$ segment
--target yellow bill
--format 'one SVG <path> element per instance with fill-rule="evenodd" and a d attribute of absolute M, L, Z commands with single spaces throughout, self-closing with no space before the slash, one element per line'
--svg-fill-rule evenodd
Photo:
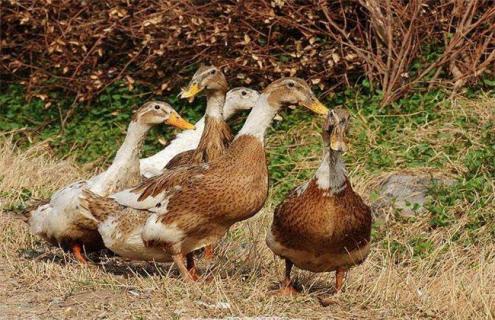
<path fill-rule="evenodd" d="M 327 115 L 329 111 L 330 110 L 317 99 L 313 97 L 312 97 L 309 102 L 304 104 L 305 107 L 318 114 Z"/>
<path fill-rule="evenodd" d="M 166 124 L 174 126 L 181 129 L 195 129 L 195 126 L 184 119 L 177 114 L 172 114 L 165 122 Z"/>
<path fill-rule="evenodd" d="M 306 101 L 302 103 L 303 106 L 318 114 L 327 115 L 329 111 L 329 109 L 318 100 L 315 96 L 312 95 L 308 97 Z"/>
<path fill-rule="evenodd" d="M 194 98 L 198 93 L 202 91 L 202 88 L 197 84 L 192 84 L 188 86 L 188 88 L 182 90 L 180 97 L 182 98 L 189 99 Z"/>
<path fill-rule="evenodd" d="M 331 136 L 330 142 L 330 146 L 332 150 L 344 152 L 348 151 L 348 149 L 347 145 L 343 136 L 339 136 L 334 134 L 334 135 Z"/>

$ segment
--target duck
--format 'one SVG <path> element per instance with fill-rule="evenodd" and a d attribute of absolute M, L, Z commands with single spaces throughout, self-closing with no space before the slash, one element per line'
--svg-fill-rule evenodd
<path fill-rule="evenodd" d="M 265 134 L 277 112 L 284 106 L 301 104 L 319 114 L 325 114 L 329 111 L 315 96 L 307 83 L 302 79 L 290 77 L 276 80 L 264 89 L 248 116 L 244 124 L 224 154 L 212 161 L 194 165 L 182 166 L 141 183 L 129 191 L 129 197 L 133 201 L 121 201 L 115 198 L 99 196 L 89 191 L 85 191 L 82 197 L 85 207 L 100 221 L 99 231 L 107 247 L 118 254 L 137 260 L 173 261 L 177 266 L 183 278 L 188 281 L 193 281 L 198 279 L 193 253 L 196 250 L 219 241 L 233 224 L 252 217 L 263 207 L 268 195 L 268 172 L 264 144 Z"/>
<path fill-rule="evenodd" d="M 79 198 L 83 189 L 87 188 L 96 194 L 104 196 L 114 193 L 121 189 L 135 184 L 141 181 L 139 166 L 139 155 L 146 135 L 153 126 L 164 123 L 181 129 L 191 129 L 195 127 L 185 120 L 167 103 L 159 101 L 150 101 L 141 106 L 134 114 L 128 127 L 125 139 L 117 152 L 113 161 L 107 170 L 85 181 L 77 181 L 55 192 L 47 203 L 40 206 L 29 213 L 28 223 L 32 233 L 44 239 L 50 243 L 61 247 L 72 252 L 77 261 L 84 264 L 88 262 L 83 253 L 103 249 L 103 242 L 97 230 L 95 218 L 87 214 L 86 210 L 81 210 Z"/>
<path fill-rule="evenodd" d="M 223 154 L 233 138 L 229 125 L 226 123 L 223 111 L 225 108 L 231 114 L 233 109 L 239 105 L 246 105 L 251 109 L 256 101 L 253 99 L 260 95 L 245 89 L 233 91 L 227 100 L 227 92 L 228 84 L 225 76 L 219 67 L 213 66 L 201 65 L 193 76 L 187 87 L 181 91 L 181 98 L 192 100 L 201 92 L 205 92 L 207 100 L 207 105 L 204 120 L 204 128 L 196 149 L 182 152 L 174 156 L 165 166 L 165 170 L 172 170 L 180 166 L 188 164 L 193 164 L 206 163 L 215 159 Z M 206 246 L 204 254 L 204 258 L 208 260 L 213 260 L 214 252 L 213 246 Z M 238 91 L 242 98 L 234 100 Z M 249 101 L 248 97 L 254 98 Z M 234 103 L 237 101 L 241 101 L 241 103 Z"/>
<path fill-rule="evenodd" d="M 195 123 L 195 129 L 185 130 L 177 134 L 175 138 L 161 151 L 149 157 L 140 160 L 140 170 L 142 177 L 149 178 L 162 174 L 164 169 L 170 169 L 190 161 L 193 151 L 198 147 L 205 125 L 206 114 L 199 121 Z M 226 122 L 237 113 L 244 110 L 250 110 L 254 105 L 259 96 L 259 91 L 245 87 L 237 87 L 230 90 L 226 93 L 225 102 L 223 108 L 223 117 Z"/>
<path fill-rule="evenodd" d="M 320 165 L 313 178 L 289 192 L 285 199 L 276 207 L 271 228 L 266 237 L 266 243 L 273 253 L 285 260 L 285 276 L 280 289 L 277 293 L 283 295 L 291 295 L 297 292 L 293 285 L 290 275 L 293 266 L 316 273 L 336 271 L 336 293 L 342 289 L 348 270 L 352 267 L 363 263 L 369 254 L 370 248 L 372 217 L 370 209 L 363 200 L 353 189 L 347 175 L 342 154 L 347 150 L 346 137 L 351 115 L 345 108 L 337 108 L 330 111 L 323 127 L 324 154 Z"/>

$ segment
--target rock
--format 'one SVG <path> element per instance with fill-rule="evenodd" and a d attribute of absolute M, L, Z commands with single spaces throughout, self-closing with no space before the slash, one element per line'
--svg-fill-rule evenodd
<path fill-rule="evenodd" d="M 379 184 L 379 197 L 377 201 L 372 204 L 373 209 L 383 209 L 390 208 L 397 209 L 402 216 L 409 217 L 413 216 L 417 213 L 422 211 L 425 202 L 427 198 L 427 191 L 433 184 L 452 185 L 455 181 L 454 179 L 438 176 L 434 176 L 429 173 L 421 173 L 399 172 L 388 176 Z"/>

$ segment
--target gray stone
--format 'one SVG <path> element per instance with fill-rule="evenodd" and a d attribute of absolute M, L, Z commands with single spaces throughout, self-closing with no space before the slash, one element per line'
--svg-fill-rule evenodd
<path fill-rule="evenodd" d="M 373 209 L 383 209 L 390 208 L 397 209 L 402 216 L 410 217 L 423 210 L 423 207 L 427 198 L 428 189 L 434 184 L 452 185 L 455 181 L 454 179 L 438 176 L 434 176 L 428 173 L 412 173 L 408 172 L 402 173 L 398 172 L 387 177 L 380 183 L 378 200 L 372 204 Z"/>

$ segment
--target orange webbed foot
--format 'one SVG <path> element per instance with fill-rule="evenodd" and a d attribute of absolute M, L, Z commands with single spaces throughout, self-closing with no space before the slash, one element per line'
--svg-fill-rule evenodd
<path fill-rule="evenodd" d="M 293 296 L 299 294 L 299 291 L 293 286 L 292 281 L 288 278 L 286 278 L 282 283 L 281 288 L 272 292 L 272 295 L 283 296 Z"/>
<path fill-rule="evenodd" d="M 71 251 L 78 262 L 83 265 L 88 265 L 88 263 L 89 263 L 87 259 L 84 255 L 83 253 L 82 246 L 79 244 L 75 244 L 71 246 Z"/>
<path fill-rule="evenodd" d="M 271 294 L 277 296 L 286 296 L 291 297 L 296 295 L 300 292 L 295 289 L 291 284 L 290 286 L 286 286 L 272 292 Z"/>
<path fill-rule="evenodd" d="M 213 260 L 214 256 L 214 250 L 212 245 L 209 245 L 205 247 L 204 254 L 203 258 L 209 261 Z"/>

